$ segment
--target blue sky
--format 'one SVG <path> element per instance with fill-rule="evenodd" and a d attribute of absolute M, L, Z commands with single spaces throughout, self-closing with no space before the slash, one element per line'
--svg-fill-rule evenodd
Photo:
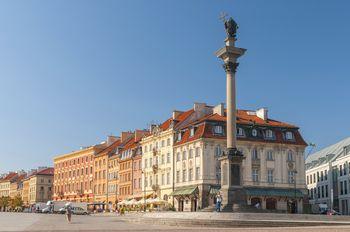
<path fill-rule="evenodd" d="M 53 156 L 71 151 L 83 146 L 98 143 L 111 133 L 118 134 L 123 130 L 146 128 L 150 122 L 160 122 L 170 116 L 172 109 L 184 110 L 192 107 L 193 102 L 221 103 L 225 101 L 225 74 L 214 52 L 222 46 L 225 34 L 222 23 L 218 18 L 220 12 L 225 11 L 234 17 L 240 26 L 237 45 L 249 49 L 241 59 L 237 75 L 238 107 L 246 109 L 268 107 L 271 118 L 299 125 L 305 140 L 316 143 L 318 149 L 349 136 L 350 95 L 349 86 L 350 17 L 348 1 L 301 0 L 297 1 L 278 0 L 186 1 L 63 1 L 0 1 L 0 172 L 12 170 L 34 168 L 40 165 L 51 165 Z"/>

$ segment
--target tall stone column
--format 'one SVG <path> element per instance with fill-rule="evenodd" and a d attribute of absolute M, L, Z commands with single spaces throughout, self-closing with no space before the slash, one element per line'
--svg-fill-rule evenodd
<path fill-rule="evenodd" d="M 227 109 L 226 113 L 227 121 L 227 128 L 226 132 L 227 138 L 227 152 L 220 157 L 221 165 L 221 191 L 223 199 L 222 203 L 224 211 L 231 211 L 240 209 L 242 205 L 246 205 L 246 200 L 245 193 L 242 187 L 242 162 L 244 158 L 243 154 L 239 152 L 236 145 L 237 141 L 236 134 L 236 89 L 235 76 L 238 65 L 237 59 L 245 53 L 246 49 L 236 47 L 235 44 L 236 38 L 236 34 L 238 27 L 235 21 L 231 18 L 230 18 L 224 22 L 227 35 L 225 42 L 225 46 L 216 52 L 216 56 L 224 61 L 223 66 L 226 72 L 226 105 Z"/>

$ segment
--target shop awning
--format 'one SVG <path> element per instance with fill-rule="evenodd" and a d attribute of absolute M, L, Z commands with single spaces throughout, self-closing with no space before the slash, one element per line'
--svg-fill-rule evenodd
<path fill-rule="evenodd" d="M 180 196 L 193 195 L 197 193 L 198 191 L 198 186 L 186 186 L 188 187 L 183 187 L 177 188 L 169 195 L 171 196 Z"/>
<path fill-rule="evenodd" d="M 265 196 L 284 197 L 288 197 L 292 198 L 297 197 L 303 197 L 303 193 L 300 190 L 296 189 L 290 189 L 272 188 L 245 188 L 246 192 L 248 196 Z"/>

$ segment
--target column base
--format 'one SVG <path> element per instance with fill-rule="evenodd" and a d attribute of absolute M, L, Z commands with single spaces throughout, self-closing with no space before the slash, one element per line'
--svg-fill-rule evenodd
<path fill-rule="evenodd" d="M 229 189 L 221 189 L 223 199 L 222 206 L 222 211 L 225 212 L 240 212 L 245 210 L 247 206 L 247 202 L 246 193 L 244 189 L 242 188 L 231 188 Z"/>

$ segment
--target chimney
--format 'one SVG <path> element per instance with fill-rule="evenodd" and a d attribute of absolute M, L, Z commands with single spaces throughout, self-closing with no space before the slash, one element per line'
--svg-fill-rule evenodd
<path fill-rule="evenodd" d="M 148 133 L 148 131 L 144 130 L 135 130 L 135 141 L 137 141 L 141 139 L 144 135 Z"/>
<path fill-rule="evenodd" d="M 258 117 L 264 120 L 265 121 L 269 120 L 268 119 L 268 109 L 266 108 L 261 108 L 257 110 L 256 113 L 257 117 Z"/>
<path fill-rule="evenodd" d="M 222 103 L 218 104 L 220 105 L 215 106 L 213 110 L 213 114 L 217 114 L 221 116 L 224 116 L 224 104 Z"/>
<path fill-rule="evenodd" d="M 109 146 L 115 142 L 120 139 L 119 137 L 111 135 L 107 136 L 107 146 Z"/>
<path fill-rule="evenodd" d="M 174 120 L 182 113 L 184 112 L 182 111 L 174 110 L 172 114 L 172 119 Z"/>
<path fill-rule="evenodd" d="M 212 114 L 213 113 L 213 109 L 212 106 L 207 106 L 207 104 L 205 103 L 194 103 L 193 109 L 195 112 L 195 119 L 197 119 L 209 114 Z"/>
<path fill-rule="evenodd" d="M 129 131 L 127 132 L 122 132 L 120 138 L 121 138 L 121 142 L 123 142 L 131 136 L 133 135 L 133 133 Z"/>

